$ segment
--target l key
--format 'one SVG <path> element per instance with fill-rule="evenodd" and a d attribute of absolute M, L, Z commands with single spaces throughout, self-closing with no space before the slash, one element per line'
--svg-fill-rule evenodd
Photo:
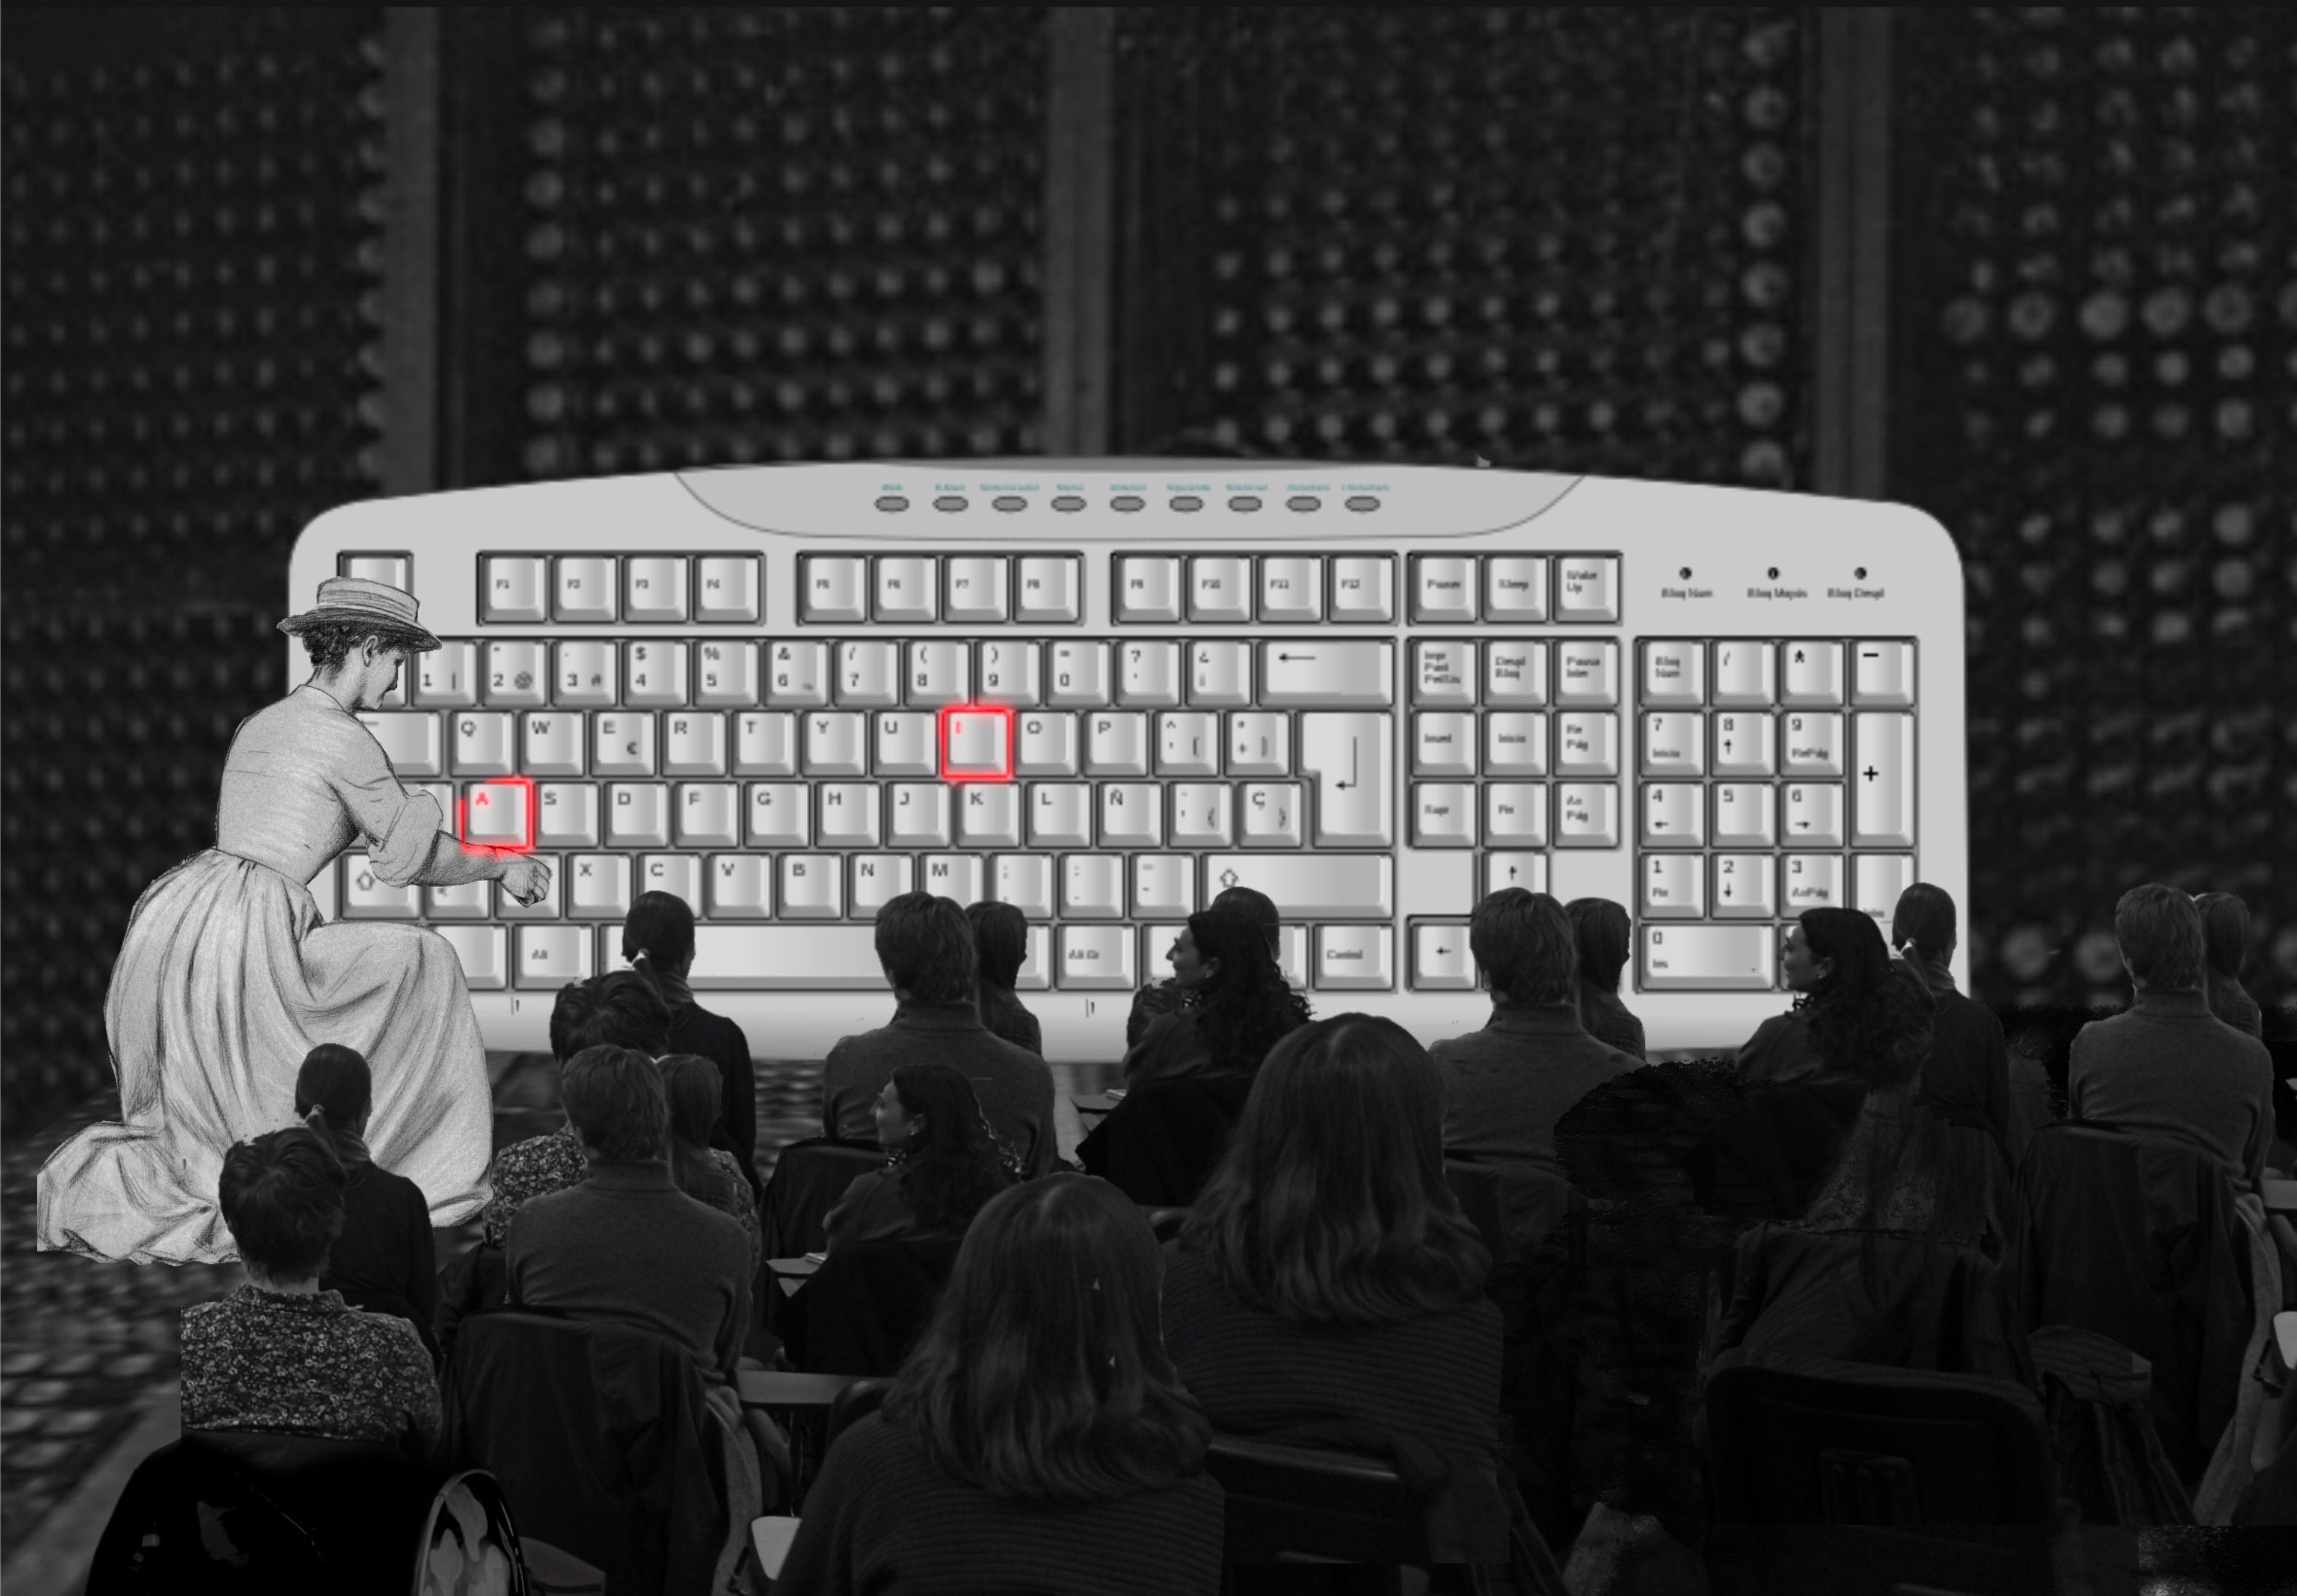
<path fill-rule="evenodd" d="M 1299 717 L 1300 773 L 1317 778 L 1317 800 L 1313 819 L 1315 846 L 1393 846 L 1394 836 L 1390 738 L 1391 718 L 1385 714 L 1309 713 Z"/>

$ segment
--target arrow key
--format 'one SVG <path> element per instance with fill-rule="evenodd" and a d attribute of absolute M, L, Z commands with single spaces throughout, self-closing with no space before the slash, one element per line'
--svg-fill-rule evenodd
<path fill-rule="evenodd" d="M 1783 844 L 1789 847 L 1840 847 L 1845 843 L 1842 786 L 1831 783 L 1793 783 L 1784 788 L 1781 833 Z"/>
<path fill-rule="evenodd" d="M 1533 893 L 1544 893 L 1547 889 L 1547 856 L 1544 852 L 1496 851 L 1486 854 L 1484 860 L 1484 896 L 1514 886 Z"/>
<path fill-rule="evenodd" d="M 1415 922 L 1412 930 L 1412 989 L 1415 991 L 1472 991 L 1476 984 L 1476 972 L 1469 942 L 1469 926 L 1464 922 Z"/>

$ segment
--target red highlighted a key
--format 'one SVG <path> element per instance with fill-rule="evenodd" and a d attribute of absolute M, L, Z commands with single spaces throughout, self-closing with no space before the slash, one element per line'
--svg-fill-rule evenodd
<path fill-rule="evenodd" d="M 468 797 L 458 802 L 458 836 L 466 843 L 515 852 L 531 851 L 534 846 L 535 784 L 531 778 L 509 777 L 476 784 Z"/>
<path fill-rule="evenodd" d="M 1006 706 L 944 706 L 940 712 L 938 720 L 942 776 L 951 781 L 1008 781 L 1012 779 L 1014 710 Z"/>

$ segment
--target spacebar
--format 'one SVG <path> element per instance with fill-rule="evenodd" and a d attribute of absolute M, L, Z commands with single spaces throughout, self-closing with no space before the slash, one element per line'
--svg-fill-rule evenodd
<path fill-rule="evenodd" d="M 687 983 L 693 989 L 719 991 L 889 990 L 875 949 L 875 926 L 871 924 L 839 925 L 804 924 L 733 925 L 696 926 L 695 955 Z"/>

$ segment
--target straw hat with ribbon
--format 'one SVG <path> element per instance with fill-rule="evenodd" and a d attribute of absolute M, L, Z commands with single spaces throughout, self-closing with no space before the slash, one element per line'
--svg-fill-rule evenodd
<path fill-rule="evenodd" d="M 315 608 L 278 622 L 278 630 L 297 637 L 321 626 L 345 623 L 362 628 L 362 635 L 376 636 L 386 644 L 425 652 L 440 648 L 440 640 L 417 623 L 418 603 L 410 594 L 383 583 L 364 579 L 340 577 L 321 581 Z"/>

